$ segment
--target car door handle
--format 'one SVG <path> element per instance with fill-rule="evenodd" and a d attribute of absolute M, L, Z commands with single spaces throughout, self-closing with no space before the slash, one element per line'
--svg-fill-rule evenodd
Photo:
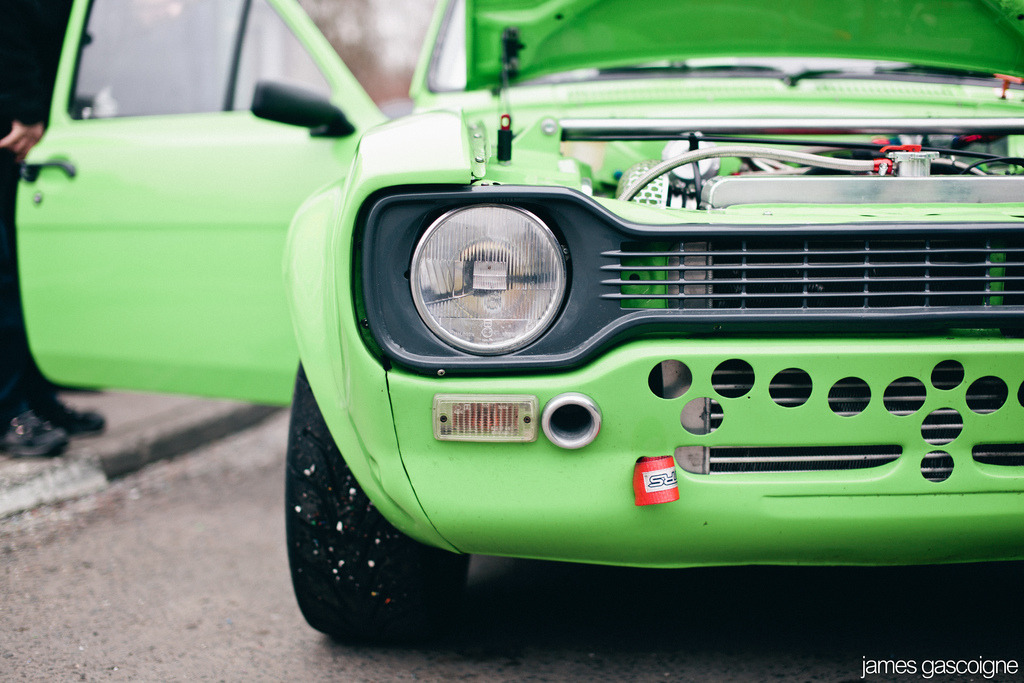
<path fill-rule="evenodd" d="M 69 178 L 74 178 L 77 173 L 75 166 L 69 162 L 60 160 L 50 160 L 45 162 L 33 163 L 22 163 L 20 171 L 21 178 L 28 182 L 35 182 L 37 179 L 41 170 L 47 167 L 53 167 L 62 169 Z"/>

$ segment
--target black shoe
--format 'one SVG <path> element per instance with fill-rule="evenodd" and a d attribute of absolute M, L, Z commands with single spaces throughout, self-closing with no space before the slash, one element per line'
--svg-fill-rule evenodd
<path fill-rule="evenodd" d="M 6 431 L 0 439 L 0 446 L 14 457 L 30 457 L 53 456 L 59 455 L 67 443 L 67 434 L 65 430 L 41 419 L 32 410 L 24 412 L 8 422 Z"/>
<path fill-rule="evenodd" d="M 53 425 L 62 429 L 70 436 L 99 432 L 103 430 L 105 425 L 105 419 L 96 412 L 79 412 L 55 399 L 51 401 L 46 401 L 32 406 L 35 413 Z"/>

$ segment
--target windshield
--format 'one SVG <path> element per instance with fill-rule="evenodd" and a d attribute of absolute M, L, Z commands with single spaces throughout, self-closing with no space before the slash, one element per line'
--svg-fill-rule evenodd
<path fill-rule="evenodd" d="M 433 92 L 449 92 L 466 90 L 466 41 L 465 0 L 454 0 L 449 6 L 440 29 L 431 59 L 428 77 L 428 85 Z"/>

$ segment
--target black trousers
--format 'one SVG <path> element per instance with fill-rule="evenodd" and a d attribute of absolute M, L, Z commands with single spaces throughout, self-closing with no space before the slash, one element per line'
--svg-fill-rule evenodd
<path fill-rule="evenodd" d="M 40 373 L 29 351 L 20 297 L 17 266 L 15 228 L 15 199 L 20 168 L 8 150 L 0 150 L 0 421 L 0 434 L 5 430 L 5 422 L 35 405 L 55 399 L 55 389 Z M 10 129 L 10 123 L 0 121 L 0 137 L 5 136 Z"/>

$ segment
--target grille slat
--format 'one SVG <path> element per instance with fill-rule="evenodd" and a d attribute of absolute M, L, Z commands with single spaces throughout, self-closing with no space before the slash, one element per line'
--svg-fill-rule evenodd
<path fill-rule="evenodd" d="M 669 279 L 645 282 L 663 285 L 691 285 L 697 283 L 710 283 L 716 285 L 763 284 L 774 284 L 779 281 L 775 278 L 718 278 L 713 280 Z M 928 282 L 969 283 L 973 284 L 980 283 L 989 284 L 1011 282 L 1024 282 L 1024 276 L 974 276 L 963 274 L 949 277 L 928 275 Z M 868 274 L 862 277 L 829 277 L 826 281 L 830 284 L 861 284 L 866 281 L 878 283 L 918 283 L 922 276 L 879 277 Z M 637 284 L 637 280 L 610 279 L 602 281 L 602 285 L 620 286 Z M 811 282 L 815 279 L 806 274 L 799 282 Z M 975 293 L 976 289 L 961 293 Z M 849 271 L 849 266 L 843 268 Z"/>
<path fill-rule="evenodd" d="M 802 270 L 849 270 L 866 266 L 882 270 L 889 269 L 902 269 L 917 268 L 925 271 L 967 267 L 995 269 L 1006 269 L 1008 265 L 1019 265 L 1015 263 L 933 263 L 926 265 L 907 263 L 856 262 L 858 263 L 813 263 L 794 265 L 787 263 L 767 263 L 749 264 L 753 270 L 793 270 L 798 267 Z M 656 272 L 666 270 L 664 266 L 652 265 L 602 266 L 601 270 L 622 271 Z M 700 272 L 721 270 L 734 271 L 737 267 L 731 264 L 717 265 L 712 264 L 706 265 L 696 265 L 676 266 L 674 270 L 686 270 L 692 272 Z M 999 277 L 992 280 L 1022 281 L 1019 275 L 1006 278 Z M 618 281 L 608 280 L 604 285 L 615 285 Z M 635 281 L 626 284 L 636 285 Z M 717 283 L 722 279 L 716 279 Z"/>
<path fill-rule="evenodd" d="M 772 298 L 822 299 L 848 297 L 862 298 L 869 297 L 919 297 L 926 296 L 925 292 L 916 293 L 910 292 L 883 291 L 879 292 L 839 292 L 817 293 L 789 292 L 776 292 L 771 294 Z M 758 293 L 723 293 L 685 293 L 660 295 L 653 297 L 649 294 L 622 294 L 602 295 L 606 298 L 628 299 L 647 299 L 656 298 L 666 300 L 691 299 L 714 299 L 719 300 L 764 298 Z M 933 297 L 952 296 L 972 296 L 979 293 L 975 291 L 967 290 L 960 291 L 948 291 L 928 292 L 927 296 Z M 985 293 L 985 298 L 1002 297 L 1005 293 L 995 291 Z M 682 281 L 657 281 L 656 284 L 684 284 Z M 636 281 L 617 283 L 627 285 L 636 285 Z M 685 285 L 692 286 L 693 282 L 687 281 Z M 867 282 L 870 280 L 861 280 L 860 282 Z"/>
<path fill-rule="evenodd" d="M 796 396 L 794 397 L 780 397 L 774 399 L 777 404 L 784 407 L 796 407 L 806 403 L 806 398 L 802 396 Z"/>
<path fill-rule="evenodd" d="M 955 421 L 959 421 L 959 412 L 954 409 L 950 408 L 941 408 L 933 411 L 932 415 L 941 416 L 944 418 L 954 418 Z"/>
<path fill-rule="evenodd" d="M 936 263 L 927 265 L 908 263 L 891 263 L 864 261 L 841 263 L 820 263 L 795 265 L 787 263 L 766 263 L 756 264 L 756 270 L 792 270 L 797 267 L 803 270 L 849 270 L 855 267 L 868 267 L 878 269 L 900 269 L 917 268 L 925 271 L 941 269 L 964 268 L 965 264 L 955 263 Z M 737 268 L 734 264 L 716 265 L 698 264 L 675 268 L 676 270 L 705 271 L 733 271 Z M 610 265 L 602 266 L 602 270 L 613 271 L 641 271 L 654 272 L 667 270 L 662 266 L 629 266 Z M 997 263 L 975 262 L 966 265 L 975 268 L 1001 269 L 1007 267 L 1007 263 Z M 632 256 L 638 258 L 664 258 L 653 254 Z M 1021 280 L 1020 276 L 1008 279 Z M 687 251 L 687 257 L 692 255 Z M 1018 265 L 1011 262 L 1009 265 Z M 608 281 L 608 285 L 614 282 Z"/>
<path fill-rule="evenodd" d="M 926 424 L 922 425 L 922 434 L 929 434 L 943 431 L 953 429 L 962 431 L 964 425 L 959 421 L 949 421 L 951 422 L 940 424 Z"/>
<path fill-rule="evenodd" d="M 1024 248 L 957 247 L 959 248 L 938 248 L 918 249 L 933 255 L 992 254 L 1024 256 Z M 839 250 L 819 249 L 812 253 L 817 256 L 864 256 L 869 254 L 873 256 L 906 256 L 907 250 L 902 249 L 897 250 L 875 249 L 856 251 L 849 249 Z M 660 257 L 679 256 L 679 251 L 642 251 L 610 250 L 604 254 L 619 257 Z M 686 256 L 713 256 L 740 257 L 753 255 L 749 251 L 724 249 L 716 250 L 699 250 L 686 248 Z M 804 257 L 811 253 L 806 250 L 765 249 L 759 253 L 779 257 Z"/>

